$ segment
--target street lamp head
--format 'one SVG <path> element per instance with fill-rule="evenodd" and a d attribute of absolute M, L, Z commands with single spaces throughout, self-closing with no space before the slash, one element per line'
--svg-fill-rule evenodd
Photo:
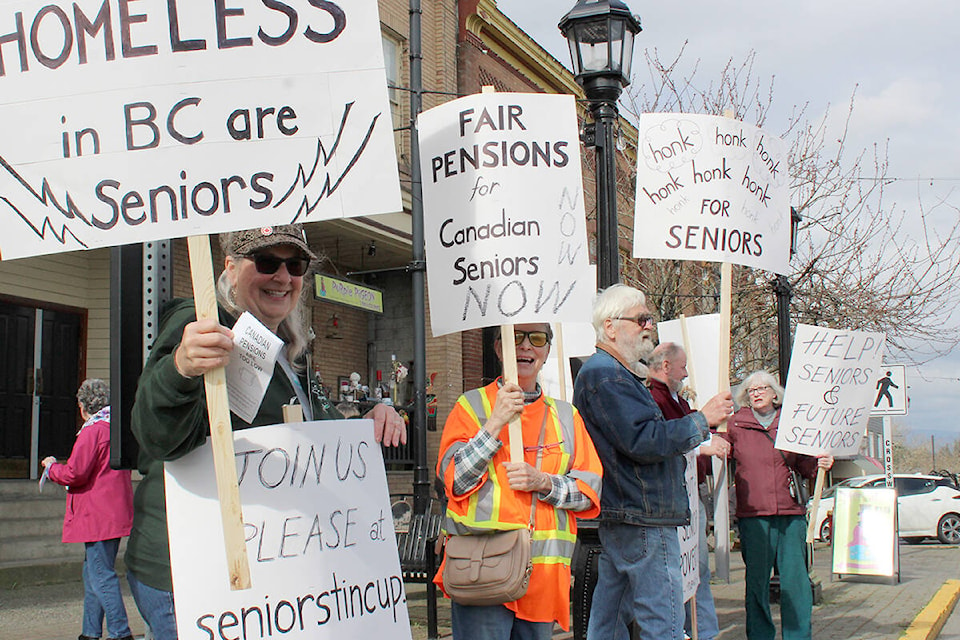
<path fill-rule="evenodd" d="M 635 36 L 641 29 L 639 18 L 633 15 L 626 4 L 620 0 L 578 0 L 576 5 L 562 18 L 558 26 L 568 41 L 573 69 L 577 81 L 584 89 L 588 99 L 616 101 L 623 88 L 629 84 Z"/>

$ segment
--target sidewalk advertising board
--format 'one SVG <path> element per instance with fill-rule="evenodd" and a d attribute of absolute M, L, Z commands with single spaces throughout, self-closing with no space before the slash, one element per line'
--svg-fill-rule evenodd
<path fill-rule="evenodd" d="M 896 491 L 892 488 L 855 489 L 847 487 L 838 487 L 835 496 L 833 516 L 832 563 L 832 572 L 836 574 L 886 576 L 892 577 L 898 571 L 897 550 L 897 508 Z"/>
<path fill-rule="evenodd" d="M 776 448 L 808 455 L 828 453 L 836 457 L 853 456 L 859 452 L 876 391 L 875 383 L 885 344 L 885 336 L 881 333 L 834 329 L 797 324 L 787 384 L 779 421 Z"/>
<path fill-rule="evenodd" d="M 485 93 L 465 97 L 425 111 L 418 120 L 423 186 L 424 217 L 431 329 L 434 336 L 480 327 L 531 322 L 588 321 L 594 293 L 589 267 L 577 122 L 573 95 Z"/>
<path fill-rule="evenodd" d="M 226 557 L 210 550 L 222 546 L 223 534 L 209 442 L 181 459 L 165 463 L 166 500 L 176 615 L 180 640 L 207 640 L 211 638 L 302 638 L 321 639 L 410 638 L 409 622 L 383 461 L 373 434 L 372 420 L 353 420 L 286 424 L 246 429 L 234 434 L 236 464 L 242 501 L 247 554 L 251 568 L 252 589 L 232 592 L 226 580 Z"/>
<path fill-rule="evenodd" d="M 0 14 L 0 186 L 0 258 L 6 259 L 299 222 L 402 210 L 376 0 L 271 2 L 233 0 L 229 3 L 150 0 L 110 3 L 99 0 L 2 3 Z"/>
<path fill-rule="evenodd" d="M 786 274 L 789 261 L 790 230 L 789 181 L 787 146 L 782 140 L 757 127 L 727 117 L 693 114 L 650 113 L 640 116 L 636 189 L 636 213 L 633 249 L 634 257 L 725 262 Z"/>

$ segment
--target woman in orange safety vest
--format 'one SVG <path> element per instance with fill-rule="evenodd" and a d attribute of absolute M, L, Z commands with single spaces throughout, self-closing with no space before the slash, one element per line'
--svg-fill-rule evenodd
<path fill-rule="evenodd" d="M 536 379 L 548 355 L 553 335 L 549 323 L 516 324 L 514 333 L 519 385 L 499 379 L 483 388 L 471 390 L 462 395 L 444 424 L 437 474 L 443 481 L 448 502 L 444 528 L 451 535 L 479 535 L 524 527 L 529 525 L 532 499 L 536 501 L 532 539 L 533 568 L 527 593 L 517 600 L 500 605 L 470 606 L 452 602 L 451 612 L 454 640 L 548 640 L 555 622 L 568 631 L 570 611 L 570 564 L 576 540 L 576 518 L 595 518 L 599 513 L 602 467 L 578 411 L 568 403 L 545 396 Z M 505 427 L 518 415 L 521 420 L 525 462 L 510 462 L 509 430 Z M 503 360 L 499 336 L 494 345 L 498 358 Z M 443 564 L 434 581 L 442 588 Z M 536 466 L 538 450 L 542 454 L 539 470 Z M 544 431 L 543 444 L 538 444 L 542 427 Z"/>

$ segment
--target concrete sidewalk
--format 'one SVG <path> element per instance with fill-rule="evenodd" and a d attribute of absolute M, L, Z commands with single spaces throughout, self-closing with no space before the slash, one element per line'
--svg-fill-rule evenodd
<path fill-rule="evenodd" d="M 821 640 L 898 640 L 946 581 L 960 579 L 960 549 L 956 546 L 928 543 L 920 545 L 901 545 L 901 580 L 897 584 L 881 578 L 857 577 L 831 578 L 830 547 L 818 542 L 814 552 L 814 569 L 822 584 L 823 600 L 813 611 L 813 639 Z M 721 630 L 718 640 L 746 640 L 743 606 L 744 582 L 744 568 L 738 551 L 731 554 L 731 583 L 715 583 L 712 587 Z M 415 640 L 426 640 L 425 596 L 422 589 L 412 585 L 408 589 L 409 607 Z M 440 604 L 440 635 L 450 635 L 448 601 Z M 960 612 L 953 612 L 941 640 L 948 640 L 949 630 L 960 624 Z M 554 640 L 569 640 L 573 634 L 556 628 Z M 779 630 L 779 606 L 773 605 L 772 610 Z M 922 636 L 927 640 L 939 637 L 935 634 Z M 951 615 L 948 609 L 943 616 Z"/>
<path fill-rule="evenodd" d="M 901 546 L 901 580 L 899 584 L 890 584 L 882 580 L 864 578 L 831 580 L 828 546 L 817 544 L 813 564 L 823 586 L 823 603 L 814 608 L 812 637 L 818 640 L 897 640 L 948 580 L 960 578 L 960 551 L 958 547 L 927 543 Z M 83 589 L 78 571 L 75 581 L 41 586 L 24 586 L 0 590 L 0 640 L 68 640 L 78 636 L 82 614 Z M 720 640 L 745 640 L 743 602 L 743 567 L 739 553 L 731 554 L 731 583 L 713 584 L 713 591 L 721 626 Z M 423 585 L 408 585 L 408 601 L 413 639 L 426 640 L 426 599 Z M 135 634 L 143 634 L 144 627 L 122 579 L 131 627 Z M 450 636 L 449 607 L 448 601 L 440 601 L 440 630 L 442 635 Z M 960 618 L 960 613 L 954 612 L 947 625 L 942 640 L 946 640 Z M 573 636 L 558 629 L 554 635 L 555 640 L 567 640 Z M 778 619 L 778 607 L 773 605 L 774 616 Z M 930 640 L 939 636 L 927 634 L 924 638 Z"/>

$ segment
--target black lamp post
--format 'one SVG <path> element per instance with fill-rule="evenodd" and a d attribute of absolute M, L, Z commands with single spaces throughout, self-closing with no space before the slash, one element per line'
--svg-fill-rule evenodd
<path fill-rule="evenodd" d="M 618 118 L 617 102 L 623 88 L 629 84 L 635 36 L 641 29 L 639 20 L 621 0 L 578 0 L 575 6 L 563 17 L 558 25 L 568 42 L 574 75 L 585 92 L 594 123 L 585 127 L 584 144 L 595 148 L 596 157 L 597 247 L 597 268 L 598 286 L 603 289 L 620 281 L 616 174 L 615 135 Z M 597 577 L 597 564 L 601 548 L 596 527 L 586 520 L 580 527 L 572 564 L 575 577 L 573 599 L 573 627 L 575 640 L 584 640 Z"/>
<path fill-rule="evenodd" d="M 778 353 L 779 359 L 778 364 L 780 381 L 781 385 L 786 385 L 791 349 L 789 313 L 792 296 L 792 287 L 786 275 L 777 275 L 771 285 L 776 296 L 778 329 Z M 796 235 L 802 218 L 795 208 L 791 207 L 791 229 L 790 256 L 794 256 L 796 244 Z"/>
<path fill-rule="evenodd" d="M 596 148 L 597 251 L 598 285 L 604 288 L 619 281 L 619 255 L 615 143 L 614 138 L 618 116 L 617 101 L 624 87 L 629 85 L 635 35 L 641 30 L 640 21 L 621 0 L 578 0 L 577 4 L 562 18 L 558 26 L 568 41 L 574 73 L 577 81 L 584 89 L 594 121 L 593 129 L 588 128 L 584 143 Z"/>

